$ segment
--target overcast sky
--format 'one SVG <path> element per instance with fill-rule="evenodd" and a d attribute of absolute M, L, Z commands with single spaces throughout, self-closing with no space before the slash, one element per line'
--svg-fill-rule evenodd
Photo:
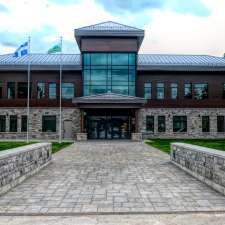
<path fill-rule="evenodd" d="M 144 29 L 146 33 L 144 41 L 140 50 L 141 53 L 189 54 L 207 54 L 221 56 L 225 53 L 225 0 L 0 0 L 0 54 L 10 53 L 14 51 L 22 42 L 26 41 L 28 36 L 31 36 L 31 52 L 46 53 L 49 48 L 56 42 L 60 36 L 63 36 L 63 53 L 79 53 L 74 37 L 74 29 L 80 27 L 110 20 Z"/>

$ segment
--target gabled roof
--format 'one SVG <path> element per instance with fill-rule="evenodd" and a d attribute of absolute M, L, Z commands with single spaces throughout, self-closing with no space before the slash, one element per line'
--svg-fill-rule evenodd
<path fill-rule="evenodd" d="M 79 31 L 111 31 L 144 31 L 140 29 L 130 26 L 115 22 L 111 21 L 106 21 L 108 22 L 104 22 L 88 26 L 82 27 L 75 30 Z"/>
<path fill-rule="evenodd" d="M 88 96 L 78 97 L 73 99 L 73 103 L 82 104 L 121 104 L 129 104 L 142 105 L 146 102 L 145 101 L 143 98 L 132 96 L 123 95 L 114 93 L 103 93 L 105 94 L 100 94 Z"/>
<path fill-rule="evenodd" d="M 80 48 L 81 42 L 81 37 L 107 37 L 105 36 L 112 37 L 136 37 L 138 40 L 138 47 L 140 47 L 144 37 L 144 30 L 130 26 L 124 25 L 116 22 L 110 21 L 106 21 L 108 22 L 104 22 L 96 24 L 75 29 L 75 37 L 78 45 Z"/>

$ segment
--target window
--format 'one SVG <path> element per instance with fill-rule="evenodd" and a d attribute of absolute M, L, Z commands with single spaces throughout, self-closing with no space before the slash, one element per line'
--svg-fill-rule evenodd
<path fill-rule="evenodd" d="M 210 132 L 210 120 L 209 116 L 202 116 L 202 132 Z"/>
<path fill-rule="evenodd" d="M 10 118 L 10 132 L 17 132 L 17 116 L 15 115 L 11 115 Z"/>
<path fill-rule="evenodd" d="M 157 83 L 157 99 L 164 99 L 164 94 L 165 90 L 164 89 L 164 83 Z"/>
<path fill-rule="evenodd" d="M 8 82 L 7 85 L 7 98 L 10 99 L 14 99 L 15 97 L 15 82 Z"/>
<path fill-rule="evenodd" d="M 40 99 L 45 98 L 45 83 L 43 82 L 38 82 L 37 87 L 37 98 Z"/>
<path fill-rule="evenodd" d="M 27 116 L 26 115 L 22 115 L 21 120 L 21 132 L 26 132 L 27 130 Z"/>
<path fill-rule="evenodd" d="M 223 83 L 223 87 L 222 98 L 225 99 L 225 83 Z"/>
<path fill-rule="evenodd" d="M 120 94 L 127 95 L 135 96 L 136 69 L 136 53 L 83 53 L 83 83 L 84 85 L 83 90 L 85 96 L 90 95 L 111 92 Z"/>
<path fill-rule="evenodd" d="M 0 82 L 0 99 L 4 98 L 3 97 L 3 82 Z"/>
<path fill-rule="evenodd" d="M 217 116 L 217 131 L 220 132 L 225 132 L 225 117 L 223 116 Z"/>
<path fill-rule="evenodd" d="M 177 99 L 178 97 L 178 84 L 176 83 L 171 83 L 171 99 Z"/>
<path fill-rule="evenodd" d="M 0 132 L 6 132 L 6 116 L 4 115 L 0 115 Z"/>
<path fill-rule="evenodd" d="M 42 119 L 42 132 L 56 132 L 56 116 L 43 116 Z"/>
<path fill-rule="evenodd" d="M 207 99 L 208 97 L 208 84 L 204 83 L 200 84 L 195 84 L 193 85 L 194 97 L 196 100 L 200 100 Z"/>
<path fill-rule="evenodd" d="M 173 116 L 173 132 L 187 132 L 187 117 L 185 116 Z"/>
<path fill-rule="evenodd" d="M 146 131 L 150 132 L 154 132 L 154 116 L 146 116 Z"/>
<path fill-rule="evenodd" d="M 146 83 L 144 85 L 144 98 L 147 99 L 151 99 L 152 97 L 152 86 L 150 82 Z"/>
<path fill-rule="evenodd" d="M 158 116 L 158 132 L 165 132 L 166 131 L 165 116 Z"/>
<path fill-rule="evenodd" d="M 74 92 L 75 94 L 74 89 L 74 84 L 72 83 L 62 83 L 62 98 L 66 99 L 70 99 L 74 98 Z"/>
<path fill-rule="evenodd" d="M 188 99 L 192 99 L 192 84 L 191 83 L 187 83 L 185 84 L 184 97 Z"/>
<path fill-rule="evenodd" d="M 49 83 L 49 99 L 56 99 L 56 86 L 57 88 L 56 84 L 57 83 Z"/>
<path fill-rule="evenodd" d="M 17 97 L 20 98 L 27 98 L 28 89 L 27 84 L 27 82 L 18 82 L 17 93 Z"/>

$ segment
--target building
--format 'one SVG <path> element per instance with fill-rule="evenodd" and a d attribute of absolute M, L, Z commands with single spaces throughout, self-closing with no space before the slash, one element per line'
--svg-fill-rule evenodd
<path fill-rule="evenodd" d="M 59 71 L 60 57 L 62 57 L 63 70 L 62 75 L 62 103 L 61 134 L 64 139 L 74 139 L 76 135 L 86 133 L 89 139 L 129 139 L 132 133 L 141 133 L 144 138 L 172 138 L 225 138 L 225 58 L 205 55 L 177 55 L 137 54 L 144 38 L 144 30 L 112 22 L 105 22 L 99 24 L 83 27 L 75 30 L 75 38 L 80 50 L 81 54 L 65 54 L 61 55 L 37 54 L 31 54 L 31 79 L 29 129 L 29 137 L 33 139 L 58 139 L 60 130 L 60 112 L 59 108 L 60 96 Z M 17 59 L 10 55 L 0 55 L 0 139 L 25 139 L 27 130 L 27 71 L 28 55 Z"/>

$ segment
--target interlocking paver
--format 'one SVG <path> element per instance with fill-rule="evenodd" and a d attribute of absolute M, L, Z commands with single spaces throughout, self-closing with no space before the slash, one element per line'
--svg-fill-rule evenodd
<path fill-rule="evenodd" d="M 30 178 L 4 195 L 0 197 L 0 213 L 10 212 L 17 213 L 54 213 L 107 212 L 140 212 L 193 211 L 225 210 L 225 197 L 211 189 L 204 184 L 198 181 L 170 163 L 169 156 L 161 152 L 142 143 L 125 141 L 89 141 L 76 143 L 54 155 L 52 163 L 44 169 L 34 176 Z"/>

